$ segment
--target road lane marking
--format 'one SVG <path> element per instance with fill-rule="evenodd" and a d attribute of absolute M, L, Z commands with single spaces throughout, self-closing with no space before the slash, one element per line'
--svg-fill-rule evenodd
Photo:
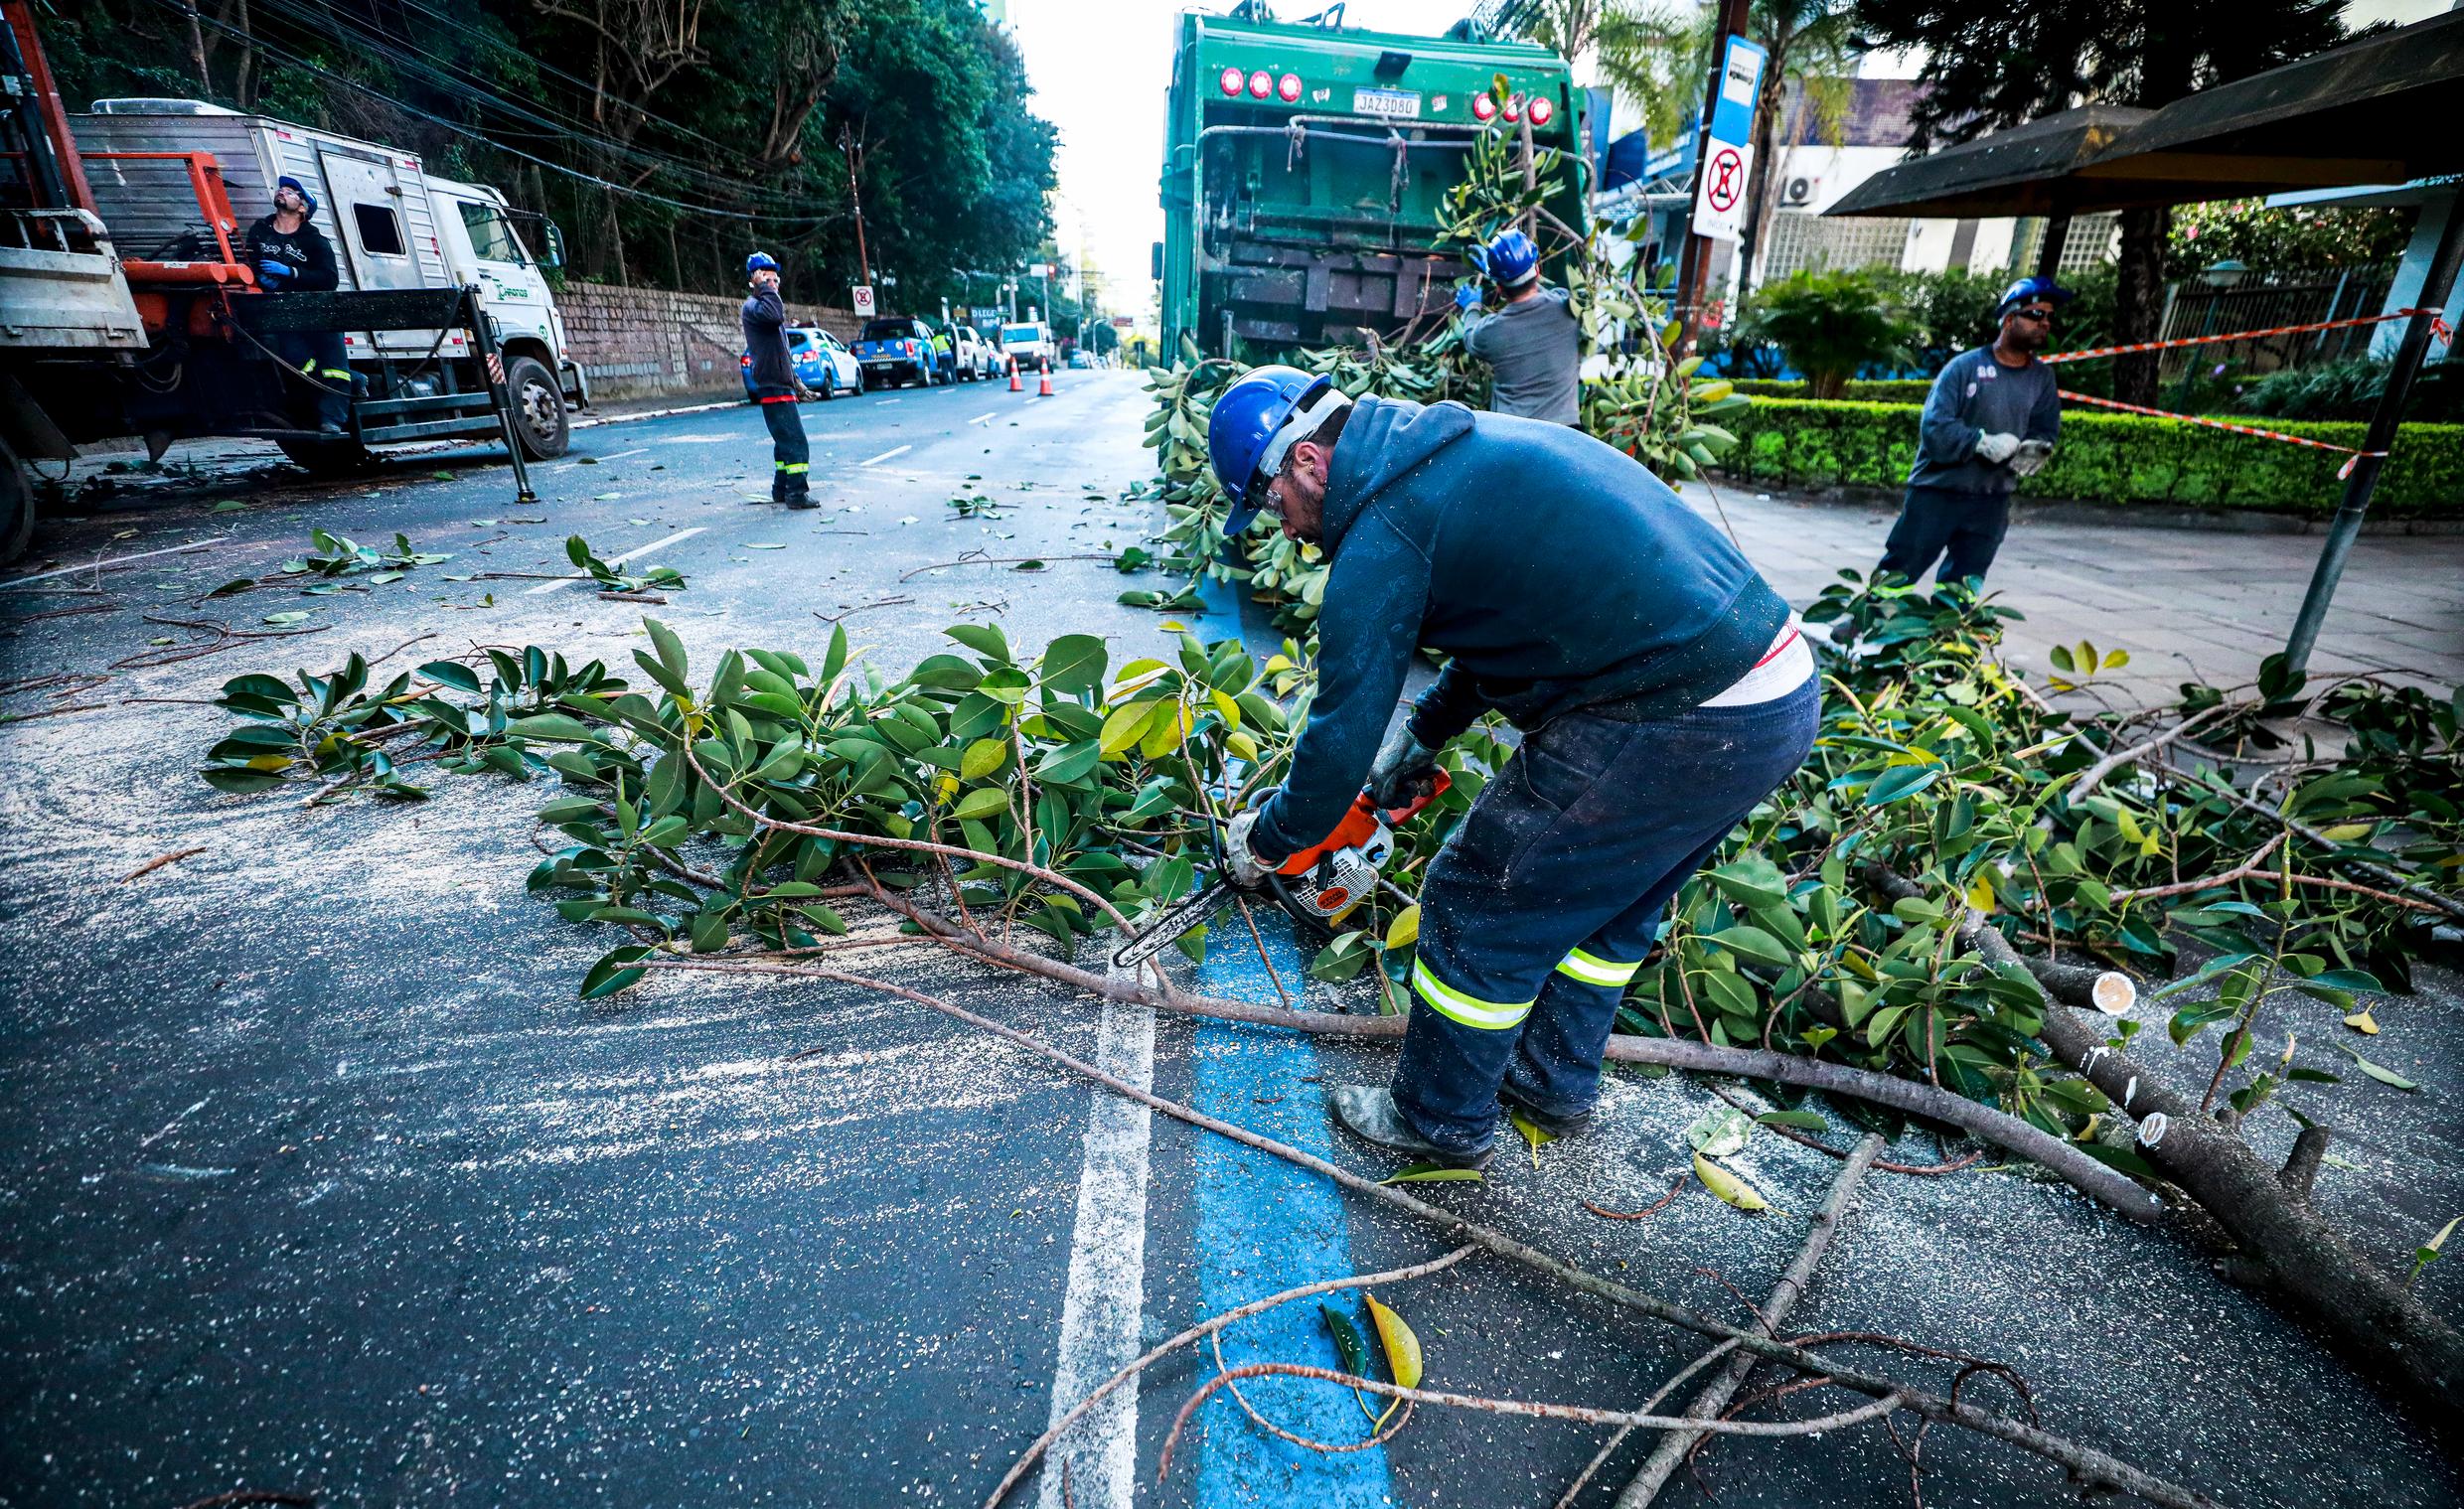
<path fill-rule="evenodd" d="M 629 562 L 661 548 L 704 531 L 706 526 L 686 528 L 622 554 L 602 558 L 606 564 L 613 566 Z M 552 591 L 574 582 L 592 580 L 589 574 L 584 572 L 536 585 L 526 590 L 526 595 L 538 595 Z"/>
<path fill-rule="evenodd" d="M 912 444 L 905 444 L 857 463 L 858 467 L 870 467 L 905 453 L 913 448 Z"/>
<path fill-rule="evenodd" d="M 95 570 L 128 562 L 199 549 L 227 541 L 219 536 L 195 540 L 186 544 L 132 554 L 106 558 L 14 578 L 0 584 L 0 591 L 32 582 L 87 570 Z"/>
<path fill-rule="evenodd" d="M 1057 1421 L 1140 1352 L 1143 1336 L 1145 1248 L 1152 1112 L 1099 1086 L 1092 1095 L 1048 1424 Z M 1138 1382 L 1133 1377 L 1056 1443 L 1041 1479 L 1038 1509 L 1064 1509 L 1061 1474 L 1051 1463 L 1068 1454 L 1074 1502 L 1095 1509 L 1132 1509 L 1137 1461 Z M 1116 1001 L 1103 1006 L 1096 1062 L 1108 1072 L 1142 1089 L 1153 1088 L 1154 1012 Z"/>
<path fill-rule="evenodd" d="M 987 424 L 998 416 L 998 410 L 986 413 L 968 421 L 972 425 L 978 425 Z"/>
<path fill-rule="evenodd" d="M 570 471 L 584 464 L 603 464 L 616 460 L 647 453 L 648 447 L 641 447 L 606 456 L 593 458 L 588 462 L 577 460 L 548 468 L 547 471 L 558 473 Z"/>

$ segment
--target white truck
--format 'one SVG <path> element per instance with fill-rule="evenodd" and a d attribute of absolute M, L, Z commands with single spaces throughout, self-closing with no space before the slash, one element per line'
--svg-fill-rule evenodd
<path fill-rule="evenodd" d="M 1054 347 L 1048 325 L 1031 317 L 1027 321 L 1005 323 L 1001 327 L 1000 340 L 1001 354 L 1005 361 L 1014 361 L 1021 372 L 1034 372 L 1049 366 L 1054 360 Z"/>
<path fill-rule="evenodd" d="M 334 246 L 342 291 L 448 289 L 476 285 L 495 332 L 525 450 L 534 460 L 562 454 L 569 437 L 568 407 L 587 404 L 587 381 L 567 354 L 564 330 L 542 269 L 561 263 L 561 237 L 551 223 L 531 216 L 540 246 L 528 245 L 505 199 L 496 190 L 430 175 L 411 153 L 297 124 L 185 98 L 120 98 L 95 101 L 91 112 L 69 118 L 98 212 L 125 256 L 168 262 L 220 254 L 191 181 L 197 153 L 212 155 L 235 225 L 227 234 L 235 252 L 247 226 L 270 210 L 277 179 L 296 177 L 320 203 L 314 222 Z M 315 470 L 343 469 L 365 461 L 365 443 L 456 433 L 454 419 L 469 419 L 472 434 L 492 431 L 484 378 L 468 337 L 456 330 L 378 330 L 345 333 L 345 349 L 368 401 L 417 400 L 419 434 L 402 434 L 403 423 L 362 424 L 363 437 L 342 443 L 285 439 L 283 449 Z"/>

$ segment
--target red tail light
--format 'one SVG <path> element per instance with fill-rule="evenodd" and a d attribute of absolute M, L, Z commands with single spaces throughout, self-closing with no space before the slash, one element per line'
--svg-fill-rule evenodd
<path fill-rule="evenodd" d="M 1243 71 L 1237 67 L 1226 67 L 1220 75 L 1219 86 L 1225 95 L 1236 96 L 1241 92 L 1245 81 Z"/>
<path fill-rule="evenodd" d="M 1553 105 L 1545 98 L 1535 97 L 1529 102 L 1528 117 L 1533 126 L 1545 125 L 1554 115 Z"/>
<path fill-rule="evenodd" d="M 1262 70 L 1251 75 L 1248 81 L 1248 91 L 1254 97 L 1262 100 L 1268 98 L 1273 90 L 1274 84 L 1272 76 L 1266 72 Z"/>
<path fill-rule="evenodd" d="M 1485 122 L 1493 118 L 1497 112 L 1497 106 L 1493 96 L 1482 92 L 1473 97 L 1471 108 L 1475 119 Z"/>
<path fill-rule="evenodd" d="M 1509 122 L 1517 121 L 1520 117 L 1524 104 L 1524 96 L 1518 93 L 1510 96 L 1504 105 L 1503 118 Z"/>
<path fill-rule="evenodd" d="M 1296 102 L 1300 99 L 1302 91 L 1302 81 L 1296 74 L 1286 74 L 1278 80 L 1277 91 L 1280 98 L 1287 103 Z"/>

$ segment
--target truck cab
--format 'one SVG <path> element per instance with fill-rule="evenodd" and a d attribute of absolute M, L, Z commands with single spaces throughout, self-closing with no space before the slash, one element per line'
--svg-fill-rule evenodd
<path fill-rule="evenodd" d="M 496 189 L 429 176 L 427 182 L 445 262 L 455 282 L 482 289 L 481 306 L 495 322 L 495 335 L 506 361 L 508 388 L 528 427 L 542 427 L 557 422 L 548 415 L 558 394 L 580 407 L 588 405 L 587 380 L 569 354 L 563 322 L 544 273 L 562 264 L 562 237 L 554 223 L 536 216 L 519 217 Z M 541 243 L 536 251 L 521 235 L 517 221 L 528 219 Z"/>

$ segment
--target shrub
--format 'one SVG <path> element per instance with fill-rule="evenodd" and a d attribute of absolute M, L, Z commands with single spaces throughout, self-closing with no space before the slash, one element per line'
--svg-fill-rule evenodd
<path fill-rule="evenodd" d="M 1907 360 L 1908 328 L 1880 281 L 1860 274 L 1799 271 L 1759 291 L 1737 334 L 1740 342 L 1777 345 L 1795 369 L 1805 374 L 1814 397 L 1835 397 L 1846 380 L 1868 367 L 1893 367 Z"/>
<path fill-rule="evenodd" d="M 2307 368 L 2270 374 L 2255 380 L 2241 393 L 2236 406 L 2241 412 L 2281 418 L 2368 421 L 2384 393 L 2392 361 L 2357 357 Z M 2464 421 L 2464 368 L 2449 361 L 2427 366 L 2417 377 L 2405 409 L 2408 419 L 2442 422 Z"/>
<path fill-rule="evenodd" d="M 2021 496 L 2276 511 L 2324 518 L 2341 498 L 2344 455 L 2163 420 L 2072 409 L 2064 412 L 2061 442 L 2046 469 L 2019 484 Z M 1913 404 L 1758 398 L 1726 422 L 1742 442 L 1723 462 L 1730 477 L 1783 487 L 1903 487 L 1914 455 L 1921 407 Z M 2411 518 L 2464 518 L 2464 425 L 2406 424 L 2379 481 L 2373 514 Z M 2365 426 L 2355 423 L 2278 421 L 2269 427 L 2346 446 L 2359 445 Z"/>
<path fill-rule="evenodd" d="M 1845 383 L 1839 397 L 1852 401 L 1923 404 L 1930 389 L 1932 378 L 1910 377 L 1906 378 L 1854 378 Z M 1748 396 L 1802 399 L 1809 396 L 1807 383 L 1802 378 L 1736 378 L 1731 381 L 1735 391 Z"/>

